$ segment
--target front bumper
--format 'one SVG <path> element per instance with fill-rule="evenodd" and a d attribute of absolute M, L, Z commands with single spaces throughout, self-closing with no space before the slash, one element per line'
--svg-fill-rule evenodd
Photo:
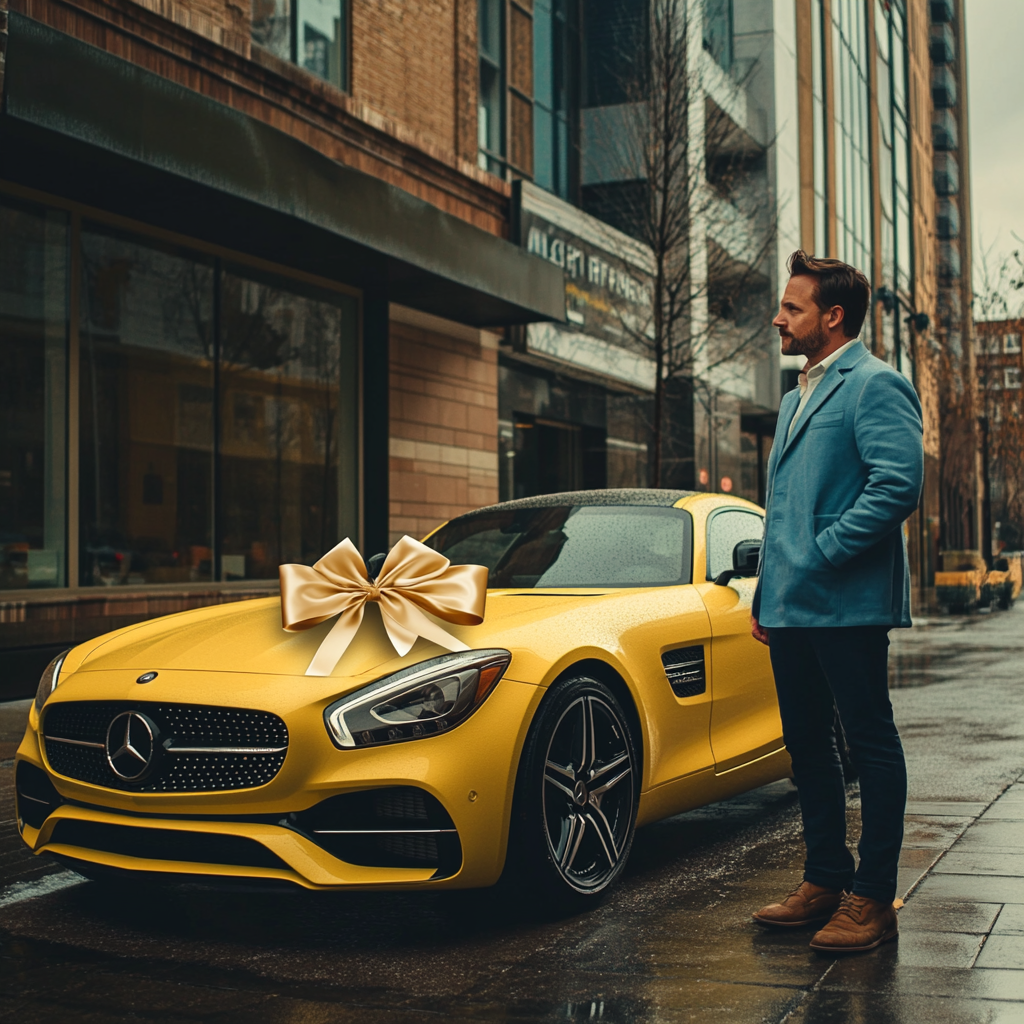
<path fill-rule="evenodd" d="M 263 705 L 285 719 L 291 738 L 281 771 L 267 784 L 250 789 L 203 793 L 134 793 L 87 784 L 57 774 L 46 759 L 34 708 L 16 759 L 16 773 L 22 762 L 44 772 L 62 802 L 33 815 L 19 806 L 19 825 L 23 839 L 35 853 L 50 853 L 82 867 L 139 874 L 290 884 L 309 889 L 358 888 L 471 888 L 492 885 L 503 868 L 516 770 L 528 726 L 543 693 L 540 687 L 505 679 L 470 719 L 444 735 L 374 748 L 339 750 L 331 743 L 322 721 L 323 702 L 290 708 Z M 310 816 L 331 805 L 332 798 L 395 787 L 412 787 L 443 808 L 425 824 L 451 826 L 434 829 L 448 860 L 439 866 L 396 866 L 396 862 L 376 864 L 343 859 L 347 846 L 310 831 Z M 110 699 L 121 689 L 120 680 L 108 680 L 105 686 L 90 686 L 89 698 Z M 82 688 L 63 685 L 51 699 L 85 699 Z M 462 854 L 456 866 L 452 849 Z"/>

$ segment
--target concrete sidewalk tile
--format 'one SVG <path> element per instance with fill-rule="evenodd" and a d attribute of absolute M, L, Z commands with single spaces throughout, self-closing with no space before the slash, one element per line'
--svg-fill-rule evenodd
<path fill-rule="evenodd" d="M 1024 877 L 1024 853 L 995 853 L 984 850 L 963 849 L 956 847 L 940 859 L 934 868 L 934 872 L 940 874 L 950 874 L 998 875 L 1016 877 Z"/>
<path fill-rule="evenodd" d="M 1024 935 L 1024 906 L 1016 903 L 1003 907 L 992 929 L 993 934 L 1009 934 Z"/>
<path fill-rule="evenodd" d="M 1020 1024 L 1020 1008 L 1013 1005 L 985 1000 L 920 996 L 888 995 L 881 1006 L 876 994 L 869 992 L 827 992 L 817 991 L 811 993 L 787 1019 L 788 1024 L 849 1024 L 853 1022 L 907 1022 L 911 1024 Z"/>
<path fill-rule="evenodd" d="M 970 1000 L 976 999 L 1024 1002 L 1024 971 L 975 968 L 967 969 L 926 967 L 899 963 L 895 942 L 872 953 L 840 960 L 835 967 L 818 985 L 821 991 L 858 991 L 871 993 L 888 998 L 892 996 L 928 996 Z M 910 1017 L 914 1024 L 928 1020 L 923 1017 Z"/>
<path fill-rule="evenodd" d="M 901 966 L 919 966 L 923 967 L 968 969 L 975 963 L 983 936 L 950 932 L 902 930 L 898 942 L 898 961 Z"/>
<path fill-rule="evenodd" d="M 918 801 L 908 800 L 905 813 L 909 815 L 934 816 L 950 816 L 968 819 L 977 817 L 985 811 L 988 805 L 982 802 L 956 801 Z"/>
<path fill-rule="evenodd" d="M 940 851 L 933 848 L 904 848 L 901 852 L 899 863 L 899 868 L 914 869 L 923 873 L 929 869 L 940 855 Z"/>
<path fill-rule="evenodd" d="M 915 894 L 899 912 L 898 918 L 901 936 L 911 931 L 946 932 L 980 935 L 988 933 L 998 919 L 1001 908 L 999 904 L 970 902 L 959 900 L 944 900 L 923 898 Z"/>
<path fill-rule="evenodd" d="M 985 845 L 961 845 L 958 843 L 951 848 L 951 852 L 974 852 L 987 855 L 1008 855 L 1015 856 L 1022 854 L 1022 847 L 1020 843 L 1004 846 L 984 844 Z"/>
<path fill-rule="evenodd" d="M 976 847 L 994 846 L 1021 849 L 1022 834 L 1023 830 L 1020 824 L 1012 821 L 990 820 L 980 819 L 970 827 L 960 840 L 958 845 Z"/>
<path fill-rule="evenodd" d="M 899 867 L 897 877 L 897 895 L 901 898 L 906 899 L 911 890 L 918 884 L 926 872 L 917 868 Z"/>
<path fill-rule="evenodd" d="M 995 802 L 981 817 L 980 821 L 1006 820 L 1019 822 L 1024 820 L 1024 801 L 1000 801 Z"/>
<path fill-rule="evenodd" d="M 942 898 L 959 898 L 976 902 L 1001 903 L 1024 903 L 1024 878 L 959 874 L 945 874 L 931 873 L 919 886 L 915 893 Z"/>
<path fill-rule="evenodd" d="M 977 959 L 975 966 L 979 968 L 1006 969 L 1024 971 L 1024 935 L 1010 934 L 1001 934 L 988 937 Z"/>
<path fill-rule="evenodd" d="M 903 849 L 915 848 L 947 849 L 958 839 L 973 819 L 939 818 L 909 815 L 905 818 Z"/>

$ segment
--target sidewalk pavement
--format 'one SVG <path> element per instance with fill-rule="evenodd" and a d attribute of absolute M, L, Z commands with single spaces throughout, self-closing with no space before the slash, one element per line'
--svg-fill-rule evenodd
<path fill-rule="evenodd" d="M 970 1024 L 1021 1024 L 1024 1017 L 1024 787 L 1023 775 L 988 805 L 961 801 L 907 803 L 907 832 L 901 863 L 901 889 L 927 863 L 927 868 L 910 887 L 899 915 L 900 938 L 872 953 L 836 960 L 798 1006 L 783 1019 L 789 1024 Z"/>

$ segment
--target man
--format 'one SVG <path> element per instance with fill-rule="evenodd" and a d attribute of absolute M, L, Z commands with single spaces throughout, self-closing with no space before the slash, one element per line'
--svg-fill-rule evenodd
<path fill-rule="evenodd" d="M 784 354 L 806 356 L 798 387 L 783 398 L 768 468 L 766 530 L 762 547 L 760 576 L 752 607 L 752 634 L 769 646 L 786 743 L 799 792 L 807 855 L 802 883 L 785 898 L 753 914 L 764 925 L 791 927 L 828 921 L 813 937 L 810 948 L 827 953 L 865 951 L 897 937 L 894 901 L 906 798 L 906 767 L 887 688 L 888 630 L 910 626 L 908 569 L 903 524 L 918 505 L 923 473 L 921 406 L 908 379 L 869 353 L 858 338 L 870 301 L 870 285 L 862 273 L 838 260 L 815 258 L 797 250 L 789 260 L 790 277 L 775 321 Z M 834 733 L 837 709 L 860 779 L 863 824 L 857 866 L 847 846 L 844 778 Z"/>

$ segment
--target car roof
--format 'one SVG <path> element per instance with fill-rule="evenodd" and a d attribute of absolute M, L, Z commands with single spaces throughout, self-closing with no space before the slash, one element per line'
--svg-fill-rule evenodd
<path fill-rule="evenodd" d="M 499 511 L 566 506 L 655 506 L 670 507 L 701 492 L 685 490 L 645 488 L 623 488 L 619 489 L 600 489 L 563 492 L 507 501 L 475 510 L 457 518 L 461 518 Z"/>

